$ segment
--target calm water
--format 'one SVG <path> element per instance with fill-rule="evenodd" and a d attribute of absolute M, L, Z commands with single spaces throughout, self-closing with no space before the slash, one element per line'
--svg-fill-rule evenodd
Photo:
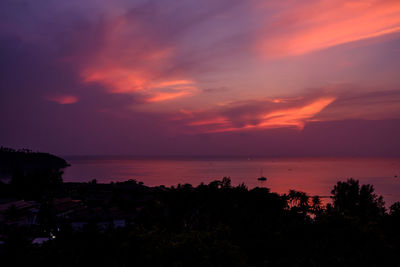
<path fill-rule="evenodd" d="M 97 178 L 98 182 L 123 181 L 130 179 L 135 179 L 149 186 L 164 185 L 168 186 L 186 183 L 197 185 L 202 182 L 206 183 L 226 176 L 230 177 L 234 185 L 244 182 L 250 188 L 257 186 L 265 186 L 278 193 L 284 193 L 291 189 L 304 191 L 312 195 L 329 196 L 334 184 L 339 180 L 344 180 L 351 177 L 359 179 L 361 183 L 369 183 L 374 185 L 377 193 L 383 195 L 387 205 L 400 200 L 400 179 L 394 176 L 400 176 L 400 158 L 329 158 L 325 159 L 303 158 L 282 158 L 276 159 L 266 158 L 250 159 L 246 158 L 240 159 L 205 158 L 189 159 L 143 159 L 123 157 L 103 158 L 75 157 L 66 159 L 72 166 L 65 170 L 64 180 L 68 182 L 87 181 Z M 269 179 L 265 182 L 260 182 L 255 178 L 260 177 L 261 173 Z"/>

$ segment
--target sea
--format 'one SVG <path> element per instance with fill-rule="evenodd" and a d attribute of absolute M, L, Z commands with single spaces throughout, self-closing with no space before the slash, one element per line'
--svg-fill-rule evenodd
<path fill-rule="evenodd" d="M 328 200 L 335 183 L 339 181 L 344 181 L 350 178 L 358 179 L 361 184 L 373 184 L 376 193 L 383 196 L 387 207 L 400 199 L 400 158 L 265 158 L 243 157 L 163 157 L 87 156 L 65 157 L 71 166 L 66 169 L 63 177 L 65 182 L 86 182 L 96 179 L 98 183 L 120 182 L 133 179 L 148 186 L 157 186 L 161 185 L 170 186 L 189 183 L 195 186 L 225 177 L 230 177 L 233 186 L 243 183 L 249 188 L 260 187 L 268 187 L 273 192 L 286 193 L 291 189 L 305 192 L 312 196 L 318 195 Z M 260 181 L 256 178 L 267 177 L 267 181 Z"/>

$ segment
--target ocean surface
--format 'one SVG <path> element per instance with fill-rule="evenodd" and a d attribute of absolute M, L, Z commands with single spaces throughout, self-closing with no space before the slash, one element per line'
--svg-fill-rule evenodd
<path fill-rule="evenodd" d="M 64 182 L 83 182 L 95 179 L 100 183 L 122 181 L 133 179 L 140 181 L 149 186 L 163 185 L 168 186 L 189 183 L 195 186 L 201 183 L 208 183 L 216 179 L 221 179 L 225 177 L 230 177 L 234 186 L 244 182 L 250 189 L 257 186 L 270 188 L 272 192 L 285 193 L 292 189 L 303 191 L 311 195 L 330 196 L 330 192 L 337 181 L 343 181 L 349 178 L 359 179 L 361 184 L 373 184 L 378 194 L 383 195 L 385 202 L 389 205 L 396 201 L 400 201 L 400 158 L 148 158 L 126 157 L 65 157 L 72 166 L 65 169 Z M 263 182 L 256 179 L 261 176 L 267 177 L 267 181 Z"/>

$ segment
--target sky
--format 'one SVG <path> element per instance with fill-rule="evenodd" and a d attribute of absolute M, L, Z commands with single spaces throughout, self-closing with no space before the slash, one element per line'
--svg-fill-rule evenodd
<path fill-rule="evenodd" d="M 400 0 L 290 0 L 284 1 L 240 0 L 71 0 L 67 1 L 45 0 L 1 0 L 0 6 L 0 144 L 7 147 L 32 149 L 63 155 L 146 155 L 193 156 L 197 155 L 306 157 L 315 156 L 363 156 L 367 157 L 400 156 Z"/>

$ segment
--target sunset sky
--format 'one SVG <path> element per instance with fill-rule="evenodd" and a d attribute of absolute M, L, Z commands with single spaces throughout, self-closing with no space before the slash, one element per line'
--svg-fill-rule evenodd
<path fill-rule="evenodd" d="M 0 6 L 0 145 L 18 148 L 24 147 L 64 155 L 195 155 L 292 156 L 400 156 L 400 0 L 289 0 L 285 1 L 239 0 L 71 0 L 1 0 Z"/>

